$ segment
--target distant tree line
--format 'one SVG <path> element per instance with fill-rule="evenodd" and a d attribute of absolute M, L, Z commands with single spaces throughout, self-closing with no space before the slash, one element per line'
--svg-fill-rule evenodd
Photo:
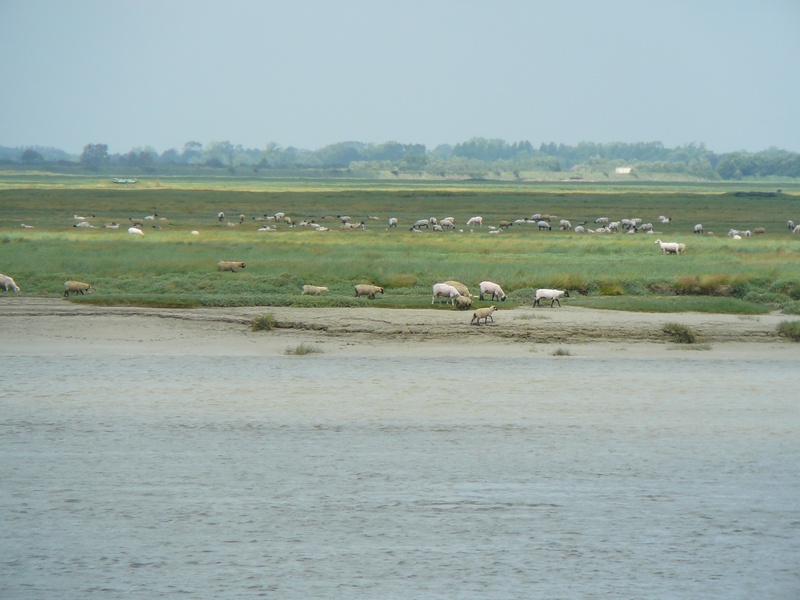
<path fill-rule="evenodd" d="M 110 154 L 105 143 L 88 143 L 78 157 L 58 149 L 39 147 L 15 148 L 0 147 L 0 164 L 99 170 L 113 167 L 121 172 L 127 170 L 144 173 L 172 172 L 187 168 L 223 169 L 232 174 L 276 170 L 343 170 L 360 177 L 387 171 L 399 176 L 405 174 L 455 175 L 482 178 L 501 173 L 550 172 L 571 171 L 612 172 L 618 166 L 632 167 L 634 173 L 677 173 L 700 178 L 731 180 L 765 177 L 800 177 L 800 154 L 774 148 L 756 153 L 738 152 L 716 154 L 701 144 L 690 144 L 669 148 L 658 142 L 622 143 L 597 143 L 583 142 L 576 145 L 545 143 L 535 148 L 528 140 L 510 143 L 500 139 L 475 138 L 453 145 L 442 144 L 429 151 L 424 144 L 340 142 L 312 151 L 270 143 L 260 149 L 248 148 L 225 141 L 204 145 L 196 141 L 186 142 L 180 150 L 172 148 L 160 153 L 149 147 L 132 149 L 125 154 Z"/>

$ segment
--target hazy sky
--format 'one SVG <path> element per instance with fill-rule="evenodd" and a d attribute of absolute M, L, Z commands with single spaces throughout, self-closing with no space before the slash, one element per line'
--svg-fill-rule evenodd
<path fill-rule="evenodd" d="M 429 147 L 481 137 L 556 143 L 661 141 L 668 147 L 698 142 L 717 152 L 779 148 L 800 152 L 800 0 L 306 0 L 0 0 L 0 146 L 53 146 L 78 154 L 86 143 L 107 143 L 111 154 L 149 146 L 160 152 L 192 140 L 202 142 L 226 141 L 260 149 L 268 143 L 311 149 L 342 141 L 421 143 Z"/>

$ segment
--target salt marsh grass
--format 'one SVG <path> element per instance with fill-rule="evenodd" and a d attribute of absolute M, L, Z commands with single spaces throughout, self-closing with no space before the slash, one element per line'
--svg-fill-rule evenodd
<path fill-rule="evenodd" d="M 225 306 L 235 305 L 360 306 L 429 307 L 430 285 L 450 278 L 464 282 L 476 293 L 479 281 L 490 280 L 502 284 L 511 306 L 531 303 L 534 290 L 541 287 L 571 290 L 565 305 L 651 311 L 698 310 L 757 314 L 785 306 L 790 310 L 800 301 L 800 238 L 785 231 L 786 218 L 798 219 L 797 196 L 785 194 L 770 198 L 740 198 L 716 188 L 700 191 L 651 189 L 641 186 L 571 190 L 498 185 L 467 186 L 368 184 L 336 182 L 287 182 L 248 189 L 222 183 L 211 189 L 162 183 L 141 189 L 122 189 L 92 181 L 86 188 L 47 189 L 35 186 L 0 189 L 0 269 L 22 283 L 26 295 L 59 295 L 67 278 L 93 283 L 96 295 L 82 302 Z M 489 234 L 489 227 L 503 219 L 514 220 L 529 216 L 537 211 L 591 224 L 598 215 L 616 218 L 639 216 L 656 224 L 659 213 L 673 216 L 672 223 L 655 225 L 661 237 L 687 244 L 685 256 L 661 255 L 648 235 L 583 235 L 560 231 L 542 232 L 522 222 L 499 234 Z M 259 219 L 278 211 L 329 226 L 328 233 L 277 223 L 277 232 L 258 232 Z M 457 232 L 413 234 L 407 229 L 417 218 L 456 216 Z M 141 237 L 125 233 L 131 219 L 155 213 L 167 220 L 152 222 Z M 723 234 L 731 227 L 751 228 L 765 226 L 769 234 L 735 242 Z M 386 295 L 373 300 L 354 297 L 353 285 L 367 282 L 386 287 Z M 366 224 L 366 230 L 341 231 L 335 215 L 346 214 Z M 236 273 L 220 273 L 215 266 L 219 260 L 242 260 L 248 267 Z M 323 297 L 300 297 L 302 284 L 325 285 L 331 291 Z M 94 214 L 95 229 L 73 228 L 75 214 Z M 690 232 L 697 221 L 718 232 L 717 237 L 695 236 Z M 466 228 L 466 220 L 475 213 L 484 216 L 483 228 Z M 245 223 L 232 226 L 215 218 L 220 210 L 237 224 L 239 213 L 245 214 Z M 389 231 L 386 219 L 396 216 L 402 225 Z M 120 222 L 120 229 L 104 229 L 104 222 Z M 32 224 L 34 229 L 19 229 L 21 222 Z"/>

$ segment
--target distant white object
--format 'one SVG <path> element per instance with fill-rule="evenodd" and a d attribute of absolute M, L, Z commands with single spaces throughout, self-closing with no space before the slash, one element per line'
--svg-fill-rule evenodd
<path fill-rule="evenodd" d="M 135 227 L 131 227 L 127 229 L 129 234 L 140 235 L 144 235 L 142 230 Z"/>
<path fill-rule="evenodd" d="M 200 232 L 196 230 L 193 230 L 189 233 L 192 235 L 200 235 Z"/>
<path fill-rule="evenodd" d="M 616 168 L 615 169 L 615 173 L 618 174 L 630 174 L 633 168 L 629 167 L 618 167 Z"/>

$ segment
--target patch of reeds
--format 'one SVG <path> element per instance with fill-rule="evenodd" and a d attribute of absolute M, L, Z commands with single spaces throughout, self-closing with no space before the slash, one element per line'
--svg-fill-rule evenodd
<path fill-rule="evenodd" d="M 566 356 L 572 356 L 572 352 L 567 349 L 560 347 L 557 348 L 557 349 L 552 352 L 552 355 L 557 357 Z"/>

